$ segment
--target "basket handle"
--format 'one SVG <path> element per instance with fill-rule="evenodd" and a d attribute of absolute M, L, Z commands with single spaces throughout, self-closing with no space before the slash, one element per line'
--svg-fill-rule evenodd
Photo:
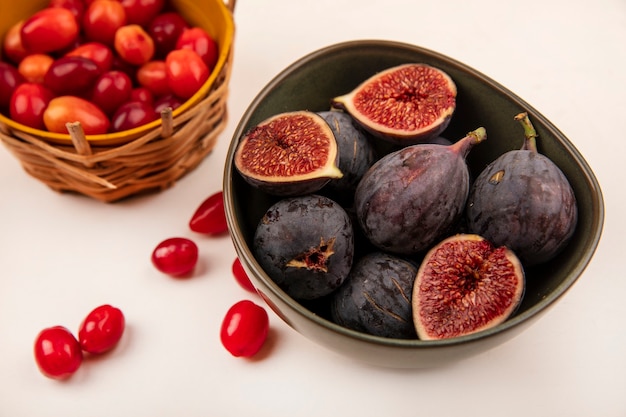
<path fill-rule="evenodd" d="M 233 13 L 235 8 L 236 0 L 225 0 L 225 3 L 228 9 Z"/>

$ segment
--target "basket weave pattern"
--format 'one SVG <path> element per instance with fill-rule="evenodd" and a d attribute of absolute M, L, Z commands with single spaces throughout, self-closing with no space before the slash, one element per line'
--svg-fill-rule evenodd
<path fill-rule="evenodd" d="M 129 142 L 115 146 L 93 146 L 85 139 L 80 126 L 68 126 L 72 139 L 72 145 L 55 144 L 0 123 L 0 140 L 19 161 L 26 172 L 59 192 L 77 192 L 104 202 L 113 202 L 138 193 L 167 189 L 180 178 L 195 168 L 214 147 L 220 133 L 224 130 L 227 119 L 227 100 L 233 53 L 231 46 L 227 60 L 204 98 L 188 110 L 173 118 L 170 111 L 163 112 L 160 126 Z M 72 135 L 73 128 L 79 131 Z"/>

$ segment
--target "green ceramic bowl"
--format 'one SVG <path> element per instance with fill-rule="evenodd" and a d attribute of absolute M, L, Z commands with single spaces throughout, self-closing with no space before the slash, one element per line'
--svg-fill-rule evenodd
<path fill-rule="evenodd" d="M 311 340 L 349 358 L 387 367 L 412 368 L 435 366 L 469 357 L 489 349 L 511 339 L 532 324 L 560 299 L 579 278 L 592 258 L 600 238 L 604 219 L 604 209 L 601 189 L 591 169 L 572 143 L 549 121 L 527 103 L 501 85 L 464 64 L 435 52 L 412 45 L 388 41 L 362 40 L 333 45 L 309 54 L 291 65 L 279 74 L 259 93 L 243 116 L 235 132 L 227 155 L 223 185 L 228 225 L 238 255 L 258 292 L 276 314 L 295 330 Z M 457 109 L 444 135 L 455 140 L 479 126 L 484 126 L 488 134 L 487 142 L 476 147 L 470 154 L 468 163 L 475 176 L 488 163 L 503 153 L 521 147 L 523 131 L 513 117 L 526 110 L 539 134 L 538 150 L 553 160 L 564 172 L 573 186 L 579 206 L 579 220 L 574 237 L 564 252 L 548 263 L 526 271 L 527 286 L 522 305 L 513 317 L 494 328 L 467 336 L 438 341 L 402 340 L 377 337 L 349 330 L 334 324 L 312 306 L 304 306 L 290 297 L 275 284 L 254 259 L 251 244 L 256 226 L 266 209 L 276 200 L 249 186 L 234 169 L 233 158 L 239 139 L 248 129 L 268 117 L 281 112 L 305 109 L 315 111 L 329 110 L 330 98 L 349 92 L 362 81 L 378 71 L 407 62 L 422 62 L 441 68 L 455 80 L 458 88 Z"/>

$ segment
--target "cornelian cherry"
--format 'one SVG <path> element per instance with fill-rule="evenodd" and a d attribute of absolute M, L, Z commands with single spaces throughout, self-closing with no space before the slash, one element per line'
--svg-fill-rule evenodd
<path fill-rule="evenodd" d="M 160 57 L 164 57 L 170 51 L 175 49 L 178 38 L 184 29 L 188 27 L 186 20 L 177 12 L 169 11 L 158 15 L 151 21 L 148 27 L 148 32 L 155 42 L 155 46 L 157 53 Z"/>
<path fill-rule="evenodd" d="M 223 196 L 223 192 L 219 191 L 211 195 L 201 203 L 193 215 L 189 223 L 189 226 L 192 231 L 199 233 L 215 235 L 224 233 L 228 231 L 224 207 Z"/>
<path fill-rule="evenodd" d="M 118 132 L 135 128 L 146 124 L 158 119 L 159 115 L 154 110 L 152 106 L 142 101 L 129 101 L 119 106 L 111 118 L 111 131 Z"/>
<path fill-rule="evenodd" d="M 26 81 L 29 82 L 43 84 L 45 75 L 53 63 L 55 58 L 47 54 L 35 53 L 37 54 L 29 54 L 22 59 L 17 67 L 19 72 Z"/>
<path fill-rule="evenodd" d="M 115 33 L 114 42 L 114 49 L 122 59 L 132 65 L 139 66 L 144 64 L 151 60 L 155 52 L 154 42 L 147 32 L 141 26 L 134 24 L 131 24 L 120 27 Z"/>
<path fill-rule="evenodd" d="M 55 60 L 50 65 L 43 78 L 44 85 L 51 90 L 58 96 L 67 95 L 79 96 L 92 88 L 96 80 L 101 74 L 101 69 L 93 60 L 80 56 L 64 56 Z"/>
<path fill-rule="evenodd" d="M 78 334 L 78 340 L 83 350 L 92 354 L 99 354 L 110 350 L 120 341 L 125 329 L 125 318 L 121 310 L 108 304 L 97 307 L 88 314 L 83 321 L 80 326 Z"/>
<path fill-rule="evenodd" d="M 133 85 L 131 80 L 125 72 L 112 70 L 103 74 L 95 81 L 91 96 L 91 101 L 103 111 L 106 115 L 113 115 L 116 110 L 122 105 L 130 100 Z"/>
<path fill-rule="evenodd" d="M 241 263 L 240 258 L 236 257 L 232 265 L 232 272 L 235 279 L 241 287 L 250 292 L 256 293 L 256 289 L 253 285 L 248 276 Z"/>
<path fill-rule="evenodd" d="M 269 319 L 266 310 L 262 307 L 249 300 L 242 300 L 230 307 L 225 316 L 222 323 L 220 333 L 220 338 L 223 345 L 234 357 L 252 357 L 259 351 L 266 341 L 269 330 Z"/>
<path fill-rule="evenodd" d="M 210 76 L 210 70 L 199 55 L 194 51 L 190 49 L 177 49 L 168 53 L 165 60 L 167 77 L 170 89 L 176 95 L 182 98 L 187 99 L 193 96 L 200 88 Z"/>
<path fill-rule="evenodd" d="M 0 62 L 0 109 L 8 108 L 11 98 L 11 97 L 17 86 L 25 82 L 24 78 L 16 67 L 6 62 Z"/>
<path fill-rule="evenodd" d="M 75 16 L 77 22 L 81 22 L 85 9 L 85 5 L 82 0 L 50 0 L 47 7 L 59 7 L 67 9 Z"/>
<path fill-rule="evenodd" d="M 136 87 L 131 90 L 131 93 L 129 101 L 139 101 L 151 105 L 154 103 L 154 97 L 150 90 L 144 87 Z"/>
<path fill-rule="evenodd" d="M 79 343 L 69 330 L 62 326 L 54 326 L 42 330 L 38 335 L 34 344 L 34 354 L 36 362 L 40 371 L 46 376 L 53 379 L 64 379 L 68 378 L 76 372 L 82 363 L 83 357 L 82 351 Z"/>
<path fill-rule="evenodd" d="M 67 123 L 79 122 L 83 130 L 86 135 L 106 134 L 110 126 L 110 122 L 107 116 L 101 109 L 91 102 L 81 98 L 69 95 L 56 97 L 50 100 L 43 113 L 43 121 L 47 130 L 56 133 L 67 133 Z"/>
<path fill-rule="evenodd" d="M 118 0 L 124 8 L 127 19 L 129 24 L 137 24 L 143 26 L 147 26 L 151 20 L 157 16 L 165 6 L 165 0 Z"/>
<path fill-rule="evenodd" d="M 153 106 L 156 113 L 160 115 L 162 111 L 166 109 L 166 108 L 170 108 L 172 111 L 177 109 L 179 107 L 185 102 L 180 98 L 172 94 L 167 94 L 160 97 L 154 101 Z"/>
<path fill-rule="evenodd" d="M 67 8 L 45 8 L 36 12 L 26 19 L 20 30 L 21 42 L 25 49 L 31 53 L 47 53 L 61 50 L 70 46 L 76 39 L 79 33 L 80 28 L 73 13 Z"/>
<path fill-rule="evenodd" d="M 216 40 L 212 37 L 201 27 L 193 27 L 184 29 L 177 40 L 175 49 L 189 49 L 195 51 L 202 59 L 210 71 L 214 68 L 218 60 L 219 54 L 219 48 Z"/>
<path fill-rule="evenodd" d="M 41 129 L 45 128 L 44 119 L 44 113 L 49 105 L 50 101 L 54 98 L 54 93 L 50 90 L 41 84 L 24 82 L 18 85 L 13 91 L 9 105 L 9 115 L 14 121 L 35 129 Z"/>
<path fill-rule="evenodd" d="M 173 237 L 165 240 L 159 243 L 152 253 L 151 259 L 154 266 L 160 271 L 166 274 L 176 277 L 182 276 L 188 274 L 195 268 L 198 258 L 198 248 L 196 244 L 189 239 L 181 237 Z"/>
<path fill-rule="evenodd" d="M 67 52 L 65 56 L 79 56 L 92 60 L 100 69 L 102 73 L 110 70 L 112 66 L 114 57 L 113 50 L 109 47 L 99 42 L 86 42 Z"/>
<path fill-rule="evenodd" d="M 124 8 L 120 2 L 107 0 L 95 0 L 89 4 L 84 13 L 82 24 L 82 28 L 85 34 L 86 40 L 99 42 L 109 46 L 113 45 L 116 31 L 121 27 L 125 25 L 127 21 Z"/>
<path fill-rule="evenodd" d="M 169 87 L 166 73 L 165 62 L 161 60 L 152 60 L 139 67 L 136 74 L 136 78 L 139 85 L 149 89 L 156 98 L 171 93 L 170 87 Z"/>
<path fill-rule="evenodd" d="M 27 51 L 22 42 L 21 35 L 21 29 L 23 26 L 25 21 L 21 20 L 12 25 L 7 31 L 4 36 L 2 47 L 3 54 L 3 58 L 7 59 L 16 65 L 27 55 L 32 52 Z"/>

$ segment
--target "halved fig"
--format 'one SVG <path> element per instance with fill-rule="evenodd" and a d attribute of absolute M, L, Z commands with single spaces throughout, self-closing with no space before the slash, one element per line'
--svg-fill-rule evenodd
<path fill-rule="evenodd" d="M 403 145 L 421 143 L 425 142 L 443 132 L 448 125 L 456 107 L 456 85 L 450 76 L 442 70 L 423 63 L 411 63 L 393 67 L 378 73 L 363 82 L 348 94 L 334 98 L 332 102 L 333 107 L 344 109 L 365 129 L 376 136 L 391 143 Z"/>
<path fill-rule="evenodd" d="M 497 248 L 481 236 L 473 234 L 458 234 L 445 239 L 431 249 L 427 254 L 421 264 L 414 283 L 412 299 L 414 324 L 419 338 L 423 340 L 436 340 L 462 336 L 491 328 L 503 322 L 513 314 L 519 306 L 525 290 L 525 279 L 523 267 L 516 255 L 510 250 L 503 246 Z"/>
<path fill-rule="evenodd" d="M 336 140 L 330 127 L 320 115 L 309 111 L 296 111 L 282 113 L 268 118 L 249 130 L 241 139 L 235 154 L 234 163 L 237 170 L 248 183 L 272 195 L 285 196 L 294 196 L 312 193 L 319 190 L 333 178 L 342 178 L 342 173 L 338 167 L 339 154 Z"/>

